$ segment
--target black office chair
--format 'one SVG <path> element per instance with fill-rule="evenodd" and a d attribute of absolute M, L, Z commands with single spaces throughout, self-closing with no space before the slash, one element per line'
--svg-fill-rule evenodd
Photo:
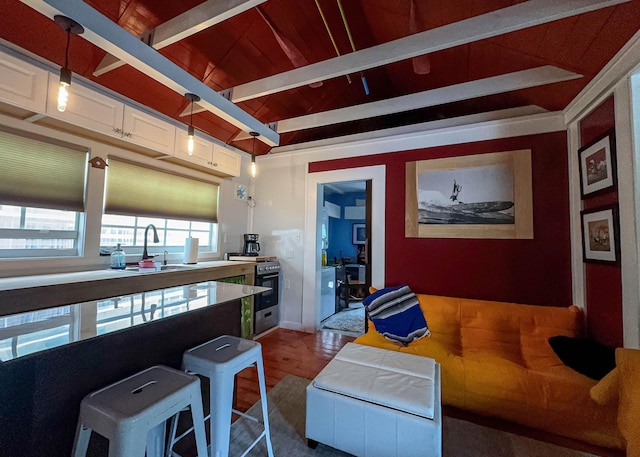
<path fill-rule="evenodd" d="M 349 301 L 349 287 L 346 269 L 344 265 L 338 265 L 335 267 L 336 277 L 336 311 L 338 312 L 348 307 Z"/>

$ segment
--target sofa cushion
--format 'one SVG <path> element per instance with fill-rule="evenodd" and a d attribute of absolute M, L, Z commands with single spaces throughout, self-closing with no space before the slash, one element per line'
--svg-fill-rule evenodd
<path fill-rule="evenodd" d="M 420 308 L 417 297 L 408 286 L 404 285 L 379 290 L 367 297 L 363 302 L 370 318 L 374 323 L 376 328 L 385 338 L 405 344 L 429 335 L 429 331 L 426 320 Z"/>
<path fill-rule="evenodd" d="M 549 338 L 549 343 L 555 352 L 565 365 L 584 375 L 596 380 L 600 380 L 615 367 L 615 350 L 591 340 L 579 338 L 573 338 L 560 335 Z"/>

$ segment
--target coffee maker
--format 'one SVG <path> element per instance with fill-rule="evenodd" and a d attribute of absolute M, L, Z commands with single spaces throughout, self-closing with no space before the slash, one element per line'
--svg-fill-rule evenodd
<path fill-rule="evenodd" d="M 259 245 L 258 240 L 259 234 L 244 234 L 244 241 L 243 256 L 258 256 L 260 248 L 260 243 Z"/>

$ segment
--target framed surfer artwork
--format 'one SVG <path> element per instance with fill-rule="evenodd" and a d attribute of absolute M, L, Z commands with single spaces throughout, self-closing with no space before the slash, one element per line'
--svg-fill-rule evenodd
<path fill-rule="evenodd" d="M 533 239 L 531 150 L 510 151 L 410 162 L 406 163 L 406 191 L 405 236 L 424 238 L 466 238 Z"/>
<path fill-rule="evenodd" d="M 611 190 L 616 184 L 615 159 L 615 137 L 613 129 L 578 150 L 579 155 L 581 184 L 581 192 L 582 198 Z"/>

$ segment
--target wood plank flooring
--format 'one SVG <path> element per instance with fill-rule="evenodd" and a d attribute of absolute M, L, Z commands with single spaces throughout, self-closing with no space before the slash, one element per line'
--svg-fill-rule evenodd
<path fill-rule="evenodd" d="M 272 332 L 265 335 L 258 340 L 262 346 L 265 376 L 268 391 L 289 374 L 312 380 L 345 344 L 354 340 L 355 338 L 328 331 L 320 331 L 313 334 L 278 328 Z M 240 411 L 246 411 L 259 400 L 259 392 L 256 372 L 255 368 L 248 368 L 238 374 L 235 407 Z"/>

